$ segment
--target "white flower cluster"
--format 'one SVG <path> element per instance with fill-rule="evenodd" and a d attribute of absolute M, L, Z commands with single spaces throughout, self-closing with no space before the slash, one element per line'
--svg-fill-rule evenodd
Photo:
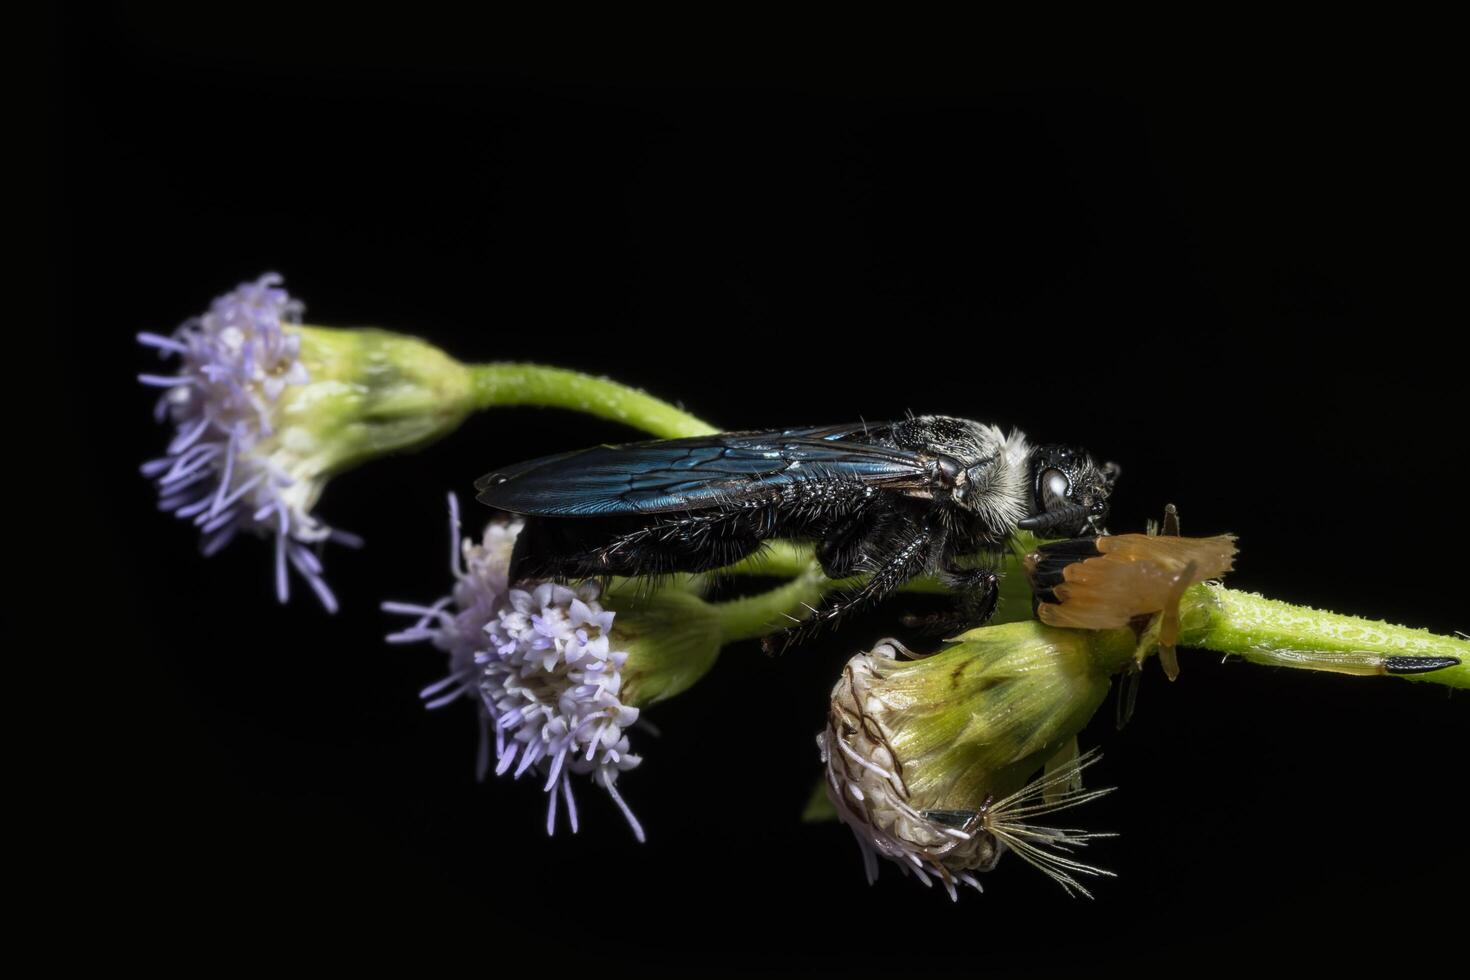
<path fill-rule="evenodd" d="M 626 652 L 611 648 L 614 613 L 601 607 L 595 582 L 573 588 L 546 582 L 529 589 L 510 588 L 507 579 L 511 553 L 522 523 L 490 523 L 481 541 L 459 540 L 457 503 L 451 495 L 452 569 L 456 582 L 452 593 L 429 606 L 385 602 L 386 611 L 419 616 L 416 624 L 387 638 L 396 643 L 428 641 L 450 656 L 449 676 L 421 692 L 432 709 L 464 696 L 475 697 L 482 715 L 481 776 L 488 769 L 490 732 L 494 733 L 496 775 L 542 774 L 548 798 L 547 833 L 554 832 L 559 800 L 564 800 L 573 832 L 579 824 L 569 776 L 584 773 L 609 792 L 641 842 L 644 831 L 616 788 L 617 774 L 636 767 L 642 759 L 630 752 L 626 729 L 638 719 L 638 708 L 623 704 L 619 697 Z"/>
<path fill-rule="evenodd" d="M 486 631 L 493 647 L 483 659 L 480 691 L 495 720 L 497 776 L 513 769 L 517 777 L 533 767 L 547 770 L 545 789 L 549 793 L 548 832 L 554 830 L 559 786 L 574 831 L 577 823 L 569 773 L 588 773 L 617 803 L 640 841 L 645 839 L 640 825 L 615 787 L 617 773 L 636 767 L 642 759 L 630 753 L 625 730 L 638 719 L 638 709 L 620 703 L 621 669 L 628 654 L 610 649 L 610 634 L 614 614 L 597 603 L 598 586 L 587 582 L 575 589 L 544 582 L 531 592 L 513 588 Z"/>
<path fill-rule="evenodd" d="M 166 389 L 155 408 L 158 419 L 171 421 L 176 432 L 164 455 L 143 465 L 142 472 L 157 483 L 160 507 L 200 527 L 204 554 L 216 553 L 241 531 L 275 539 L 276 587 L 281 602 L 288 598 L 288 564 L 306 579 L 327 609 L 335 611 L 337 603 L 323 578 L 316 547 L 330 538 L 352 545 L 357 540 L 324 524 L 311 514 L 322 482 L 293 472 L 268 448 L 277 429 L 276 405 L 288 388 L 308 383 L 308 369 L 300 362 L 300 334 L 284 328 L 299 323 L 303 305 L 280 288 L 281 276 L 268 273 L 214 300 L 208 313 L 185 322 L 170 336 L 140 333 L 138 341 L 178 360 L 176 374 L 138 376 L 143 384 Z"/>

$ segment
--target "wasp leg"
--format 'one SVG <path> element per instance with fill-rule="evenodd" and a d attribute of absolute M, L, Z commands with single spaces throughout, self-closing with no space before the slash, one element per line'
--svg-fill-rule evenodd
<path fill-rule="evenodd" d="M 815 555 L 825 575 L 832 579 L 842 579 L 859 573 L 872 566 L 873 540 L 877 539 L 880 522 L 878 517 L 871 512 L 859 511 L 820 541 L 815 550 Z"/>
<path fill-rule="evenodd" d="M 512 581 L 549 578 L 567 580 L 621 576 L 656 576 L 679 572 L 703 572 L 731 564 L 758 550 L 768 533 L 765 528 L 769 513 L 763 507 L 683 515 L 649 524 L 646 518 L 573 521 L 528 518 L 517 540 L 511 564 Z"/>
<path fill-rule="evenodd" d="M 773 654 L 788 646 L 799 643 L 848 613 L 879 600 L 901 585 L 924 571 L 928 564 L 936 536 L 935 529 L 923 524 L 890 553 L 874 573 L 858 588 L 815 611 L 811 617 L 800 624 L 784 631 L 766 637 L 762 644 L 767 652 Z"/>
<path fill-rule="evenodd" d="M 948 609 L 925 615 L 905 615 L 902 620 L 905 625 L 927 635 L 947 638 L 983 625 L 993 616 L 999 599 L 999 581 L 997 575 L 989 569 L 971 568 L 951 568 L 942 573 L 942 580 L 956 593 Z"/>
<path fill-rule="evenodd" d="M 704 572 L 730 565 L 756 552 L 769 532 L 771 518 L 769 508 L 749 508 L 740 510 L 692 514 L 664 520 L 619 536 L 592 554 L 595 562 L 613 574 L 634 575 L 657 575 L 672 572 Z"/>

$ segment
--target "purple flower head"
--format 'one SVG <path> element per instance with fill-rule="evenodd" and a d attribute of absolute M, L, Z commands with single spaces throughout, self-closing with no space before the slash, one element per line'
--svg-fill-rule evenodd
<path fill-rule="evenodd" d="M 644 832 L 615 786 L 619 773 L 636 767 L 642 759 L 630 752 L 626 730 L 639 718 L 639 709 L 621 701 L 622 671 L 628 652 L 612 649 L 614 612 L 599 605 L 599 587 L 591 582 L 572 588 L 548 582 L 511 589 L 508 579 L 510 557 L 522 523 L 490 522 L 480 542 L 459 538 L 458 504 L 451 494 L 451 570 L 455 578 L 453 593 L 427 606 L 384 602 L 385 611 L 418 616 L 416 624 L 387 638 L 390 643 L 429 642 L 449 655 L 449 675 L 420 692 L 431 709 L 474 695 L 480 713 L 482 732 L 478 771 L 482 779 L 488 770 L 493 736 L 496 775 L 536 773 L 548 795 L 547 833 L 554 832 L 560 800 L 564 802 L 573 832 L 579 826 L 570 775 L 585 774 L 608 792 L 642 842 Z"/>
<path fill-rule="evenodd" d="M 547 582 L 530 589 L 511 589 L 486 628 L 491 648 L 480 653 L 480 693 L 494 721 L 497 776 L 513 770 L 516 778 L 531 770 L 545 775 L 544 789 L 548 794 L 547 833 L 554 832 L 559 794 L 565 801 L 572 830 L 577 830 L 577 813 L 569 775 L 585 774 L 605 789 L 621 810 L 639 841 L 645 840 L 643 830 L 616 788 L 618 773 L 637 767 L 642 758 L 630 753 L 626 730 L 638 720 L 639 709 L 621 702 L 622 668 L 629 654 L 611 648 L 612 612 L 598 604 L 599 586 L 589 581 L 574 588 Z"/>
<path fill-rule="evenodd" d="M 481 541 L 461 537 L 458 500 L 452 492 L 449 496 L 450 520 L 450 570 L 455 582 L 451 593 L 428 605 L 394 602 L 383 602 L 384 611 L 418 617 L 414 625 L 386 637 L 389 644 L 427 642 L 449 655 L 448 675 L 419 692 L 428 709 L 442 708 L 463 696 L 471 699 L 480 713 L 481 737 L 476 776 L 483 778 L 488 770 L 490 715 L 478 693 L 481 670 L 475 658 L 488 645 L 485 630 L 508 591 L 507 575 L 514 542 L 523 525 L 521 520 L 488 522 Z"/>
<path fill-rule="evenodd" d="M 304 453 L 279 437 L 279 407 L 284 397 L 310 380 L 300 356 L 301 335 L 286 327 L 299 323 L 303 305 L 285 292 L 278 274 L 267 274 L 214 300 L 208 313 L 188 320 L 170 336 L 141 332 L 138 341 L 178 360 L 173 374 L 140 374 L 141 383 L 165 389 L 155 409 L 156 419 L 172 423 L 175 433 L 164 455 L 143 465 L 142 472 L 157 483 L 160 508 L 199 526 L 204 554 L 212 555 L 241 532 L 274 539 L 277 594 L 283 602 L 289 596 L 287 564 L 304 577 L 329 611 L 337 609 L 336 600 L 323 578 L 317 550 L 328 538 L 352 545 L 357 539 L 327 526 L 310 514 L 325 480 L 304 462 Z"/>

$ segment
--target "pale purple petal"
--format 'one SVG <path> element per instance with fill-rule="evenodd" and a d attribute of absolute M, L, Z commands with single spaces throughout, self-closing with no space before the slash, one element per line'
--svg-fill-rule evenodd
<path fill-rule="evenodd" d="M 139 343 L 177 361 L 177 374 L 139 374 L 141 384 L 166 389 L 156 404 L 155 417 L 175 427 L 165 457 L 145 463 L 142 472 L 159 486 L 160 507 L 200 527 L 202 552 L 212 555 L 242 531 L 274 541 L 276 592 L 283 602 L 289 596 L 288 566 L 296 569 L 330 612 L 337 607 L 312 546 L 345 538 L 294 501 L 310 496 L 282 497 L 282 491 L 297 481 L 255 448 L 272 434 L 275 405 L 287 390 L 310 380 L 299 358 L 300 336 L 285 327 L 299 323 L 303 305 L 282 290 L 280 275 L 267 274 L 215 299 L 206 314 L 190 319 L 168 337 L 146 332 L 136 335 Z M 178 492 L 184 487 L 194 488 L 187 496 Z"/>
<path fill-rule="evenodd" d="M 490 523 L 480 542 L 460 538 L 458 501 L 450 495 L 452 594 L 432 604 L 383 603 L 383 610 L 417 617 L 413 627 L 390 635 L 390 642 L 426 641 L 449 655 L 449 673 L 420 693 L 431 708 L 474 694 L 483 727 L 478 772 L 488 769 L 489 733 L 494 732 L 495 775 L 519 777 L 535 770 L 548 797 L 547 829 L 553 833 L 558 813 L 565 812 L 574 833 L 579 815 L 571 791 L 570 772 L 587 775 L 606 789 L 641 842 L 644 831 L 614 787 L 618 774 L 638 766 L 641 757 L 629 752 L 625 729 L 638 722 L 639 710 L 618 700 L 625 651 L 610 651 L 608 634 L 615 614 L 600 605 L 596 583 L 573 589 L 547 581 L 512 590 L 508 580 L 509 561 L 521 524 Z"/>

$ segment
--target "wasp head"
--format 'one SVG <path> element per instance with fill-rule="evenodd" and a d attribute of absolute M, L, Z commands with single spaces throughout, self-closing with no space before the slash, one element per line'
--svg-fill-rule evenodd
<path fill-rule="evenodd" d="M 1110 462 L 1098 466 L 1087 452 L 1079 448 L 1059 445 L 1037 447 L 1032 456 L 1032 515 L 1018 522 L 1018 528 L 1047 536 L 1070 537 L 1103 533 L 1108 511 L 1108 500 L 1121 468 Z"/>

